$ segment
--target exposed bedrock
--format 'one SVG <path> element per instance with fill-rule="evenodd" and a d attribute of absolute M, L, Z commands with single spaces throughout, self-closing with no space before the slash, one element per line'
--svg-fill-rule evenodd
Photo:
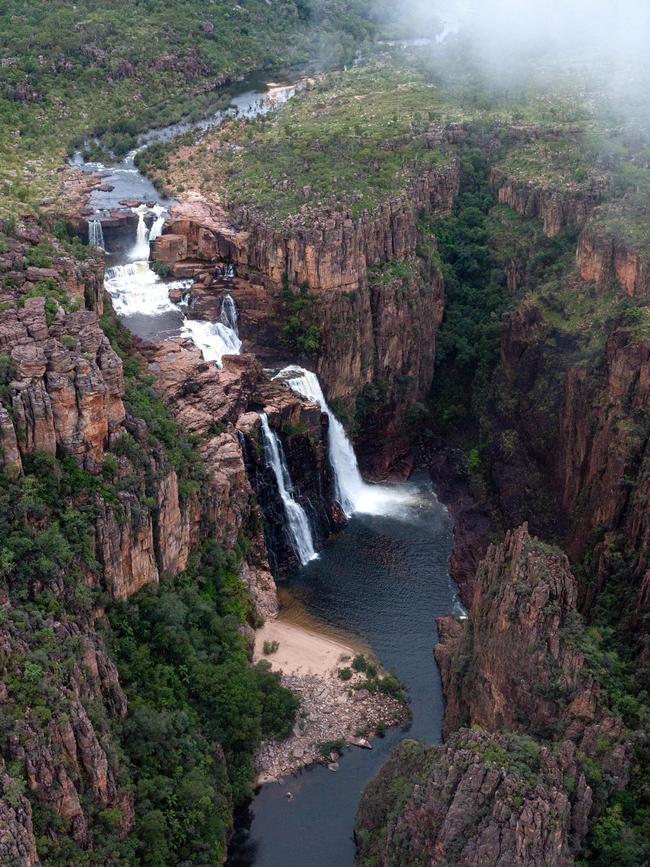
<path fill-rule="evenodd" d="M 646 229 L 648 216 L 644 205 L 629 197 L 605 204 L 594 211 L 580 236 L 576 257 L 581 276 L 586 280 L 593 280 L 598 286 L 609 288 L 616 280 L 628 295 L 646 297 L 650 295 L 650 261 Z"/>
<path fill-rule="evenodd" d="M 243 524 L 256 529 L 258 557 L 265 559 L 264 539 L 259 530 L 263 523 L 267 548 L 276 575 L 281 575 L 296 564 L 277 487 L 263 456 L 259 412 L 267 413 L 270 426 L 280 435 L 297 500 L 306 511 L 316 543 L 322 544 L 332 531 L 341 525 L 342 518 L 334 503 L 330 464 L 327 455 L 327 419 L 318 406 L 301 399 L 282 382 L 270 380 L 257 360 L 251 355 L 225 356 L 222 370 L 204 361 L 199 350 L 189 341 L 170 342 L 141 348 L 162 394 L 180 424 L 191 433 L 199 435 L 205 444 L 201 446 L 207 469 L 213 472 L 215 489 L 214 506 L 218 534 L 226 545 L 233 544 Z M 256 497 L 262 507 L 266 520 L 262 522 Z"/>
<path fill-rule="evenodd" d="M 650 402 L 650 341 L 639 331 L 620 320 L 610 322 L 607 339 L 596 355 L 587 355 L 577 337 L 556 337 L 541 308 L 533 301 L 524 301 L 508 318 L 502 339 L 502 362 L 494 382 L 492 398 L 488 406 L 490 446 L 490 482 L 507 527 L 528 519 L 536 532 L 565 539 L 566 550 L 573 561 L 580 561 L 595 545 L 594 578 L 580 605 L 588 610 L 608 572 L 611 545 L 615 542 L 625 556 L 631 577 L 641 584 L 647 577 L 650 536 L 647 507 L 649 450 L 646 423 Z"/>
<path fill-rule="evenodd" d="M 380 392 L 375 416 L 361 420 L 359 436 L 360 454 L 365 470 L 376 476 L 408 472 L 409 439 L 403 427 L 410 406 L 427 395 L 432 381 L 436 331 L 443 315 L 443 283 L 430 254 L 419 249 L 418 218 L 424 214 L 449 214 L 458 190 L 459 176 L 456 163 L 421 176 L 408 193 L 390 200 L 372 212 L 353 220 L 350 213 L 327 212 L 311 227 L 294 220 L 283 230 L 270 229 L 245 209 L 231 216 L 217 205 L 196 199 L 174 208 L 164 234 L 153 246 L 153 256 L 174 261 L 184 251 L 185 259 L 173 265 L 176 274 L 206 272 L 206 263 L 234 263 L 237 276 L 230 288 L 241 312 L 240 325 L 243 338 L 261 357 L 275 357 L 284 361 L 292 354 L 281 346 L 287 313 L 283 305 L 283 287 L 294 293 L 307 284 L 313 304 L 309 317 L 321 328 L 319 353 L 299 360 L 319 374 L 327 399 L 335 402 L 351 419 L 357 414 L 357 398 L 365 387 L 378 385 Z M 214 288 L 204 279 L 195 293 L 195 312 L 209 317 Z"/>
<path fill-rule="evenodd" d="M 577 587 L 566 556 L 533 539 L 525 526 L 508 533 L 503 544 L 491 546 L 477 573 L 474 597 L 468 621 L 459 621 L 449 617 L 439 619 L 440 641 L 436 650 L 448 702 L 445 717 L 446 745 L 434 748 L 406 740 L 363 794 L 356 823 L 360 865 L 387 865 L 412 863 L 541 867 L 545 865 L 570 866 L 588 831 L 592 818 L 610 792 L 626 786 L 632 754 L 622 721 L 608 711 L 605 697 L 579 647 L 583 627 L 576 609 Z M 588 774 L 595 758 L 604 770 L 596 793 Z"/>

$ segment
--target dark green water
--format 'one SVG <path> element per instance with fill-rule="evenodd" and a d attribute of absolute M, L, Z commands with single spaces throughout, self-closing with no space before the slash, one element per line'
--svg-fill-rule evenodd
<path fill-rule="evenodd" d="M 386 669 L 396 671 L 409 690 L 413 718 L 408 730 L 391 731 L 384 739 L 375 739 L 372 752 L 350 747 L 341 759 L 339 772 L 334 773 L 319 765 L 304 770 L 299 776 L 286 779 L 282 784 L 264 785 L 241 820 L 228 865 L 239 867 L 352 867 L 355 855 L 353 824 L 361 790 L 387 759 L 401 738 L 410 737 L 440 742 L 443 707 L 440 679 L 433 655 L 436 633 L 435 617 L 461 610 L 447 570 L 452 541 L 451 520 L 424 477 L 417 477 L 408 484 L 418 491 L 417 504 L 390 515 L 354 515 L 346 529 L 328 544 L 319 557 L 285 584 L 292 595 L 320 620 L 358 635 L 370 644 Z M 290 802 L 285 795 L 290 790 L 295 797 Z"/>

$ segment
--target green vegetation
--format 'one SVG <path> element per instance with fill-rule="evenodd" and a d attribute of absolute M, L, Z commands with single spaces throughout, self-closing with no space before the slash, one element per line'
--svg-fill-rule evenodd
<path fill-rule="evenodd" d="M 218 134 L 221 146 L 215 157 L 226 166 L 224 181 L 229 204 L 252 206 L 265 221 L 278 225 L 294 214 L 307 221 L 310 214 L 327 207 L 348 208 L 356 215 L 377 206 L 388 197 L 407 189 L 414 176 L 444 163 L 447 158 L 440 148 L 429 146 L 427 135 L 440 116 L 442 108 L 438 90 L 423 76 L 412 70 L 399 70 L 389 67 L 354 68 L 345 73 L 331 75 L 305 90 L 279 111 L 261 118 L 231 124 Z M 238 150 L 232 147 L 233 142 L 244 146 Z"/>
<path fill-rule="evenodd" d="M 203 526 L 204 542 L 183 575 L 143 589 L 127 602 L 115 602 L 96 554 L 97 524 L 112 512 L 118 524 L 156 521 L 158 481 L 174 466 L 178 472 L 181 497 L 201 492 L 205 477 L 195 443 L 178 429 L 140 362 L 131 354 L 131 338 L 112 313 L 105 314 L 101 325 L 124 362 L 127 407 L 148 432 L 146 438 L 123 434 L 105 455 L 99 474 L 91 474 L 73 458 L 41 453 L 23 456 L 23 476 L 0 472 L 0 582 L 5 600 L 0 621 L 10 651 L 0 653 L 0 678 L 7 691 L 0 722 L 3 736 L 25 747 L 28 754 L 52 741 L 51 726 L 65 727 L 78 716 L 78 696 L 108 757 L 108 773 L 118 788 L 114 805 L 106 809 L 79 785 L 93 838 L 92 848 L 83 847 L 69 832 L 68 823 L 27 785 L 23 761 L 9 762 L 9 796 L 15 803 L 22 792 L 31 800 L 39 856 L 46 867 L 125 865 L 205 864 L 220 861 L 225 854 L 235 806 L 250 794 L 253 780 L 252 755 L 263 738 L 286 738 L 292 730 L 298 702 L 264 661 L 253 667 L 241 625 L 257 620 L 250 598 L 237 574 L 250 545 L 244 537 L 227 553 L 211 541 L 214 528 Z M 116 687 L 96 682 L 86 657 L 93 646 L 109 666 L 96 626 L 101 625 L 129 702 L 128 714 L 122 719 Z M 11 359 L 0 353 L 0 399 L 10 412 Z M 135 831 L 124 838 L 122 805 L 132 793 L 135 799 Z M 46 262 L 44 246 L 29 252 L 31 261 Z"/>
<path fill-rule="evenodd" d="M 285 274 L 282 295 L 282 323 L 281 340 L 284 347 L 299 356 L 308 356 L 316 354 L 320 348 L 321 330 L 317 322 L 317 299 L 310 293 L 308 283 L 303 283 L 296 292 L 289 285 L 287 276 Z"/>
<path fill-rule="evenodd" d="M 238 628 L 249 615 L 250 600 L 237 576 L 238 559 L 245 549 L 227 553 L 207 542 L 185 575 L 158 586 L 146 588 L 126 603 L 117 603 L 109 609 L 110 632 L 109 640 L 129 702 L 129 716 L 118 728 L 119 739 L 127 756 L 136 792 L 135 852 L 138 864 L 203 863 L 203 858 L 218 863 L 225 854 L 233 807 L 251 793 L 252 754 L 263 737 L 287 737 L 292 731 L 298 700 L 290 691 L 282 687 L 266 661 L 251 668 L 246 643 Z"/>
<path fill-rule="evenodd" d="M 484 400 L 491 376 L 498 360 L 502 317 L 511 302 L 505 289 L 505 276 L 495 260 L 489 244 L 489 212 L 495 203 L 487 182 L 487 164 L 479 149 L 469 147 L 462 159 L 462 187 L 451 217 L 440 221 L 429 221 L 424 230 L 436 235 L 445 284 L 445 314 L 438 338 L 436 357 L 436 370 L 432 394 L 432 415 L 438 426 L 466 424 L 472 413 L 475 401 Z"/>
<path fill-rule="evenodd" d="M 277 652 L 279 648 L 279 642 L 276 640 L 270 641 L 266 640 L 268 641 L 264 641 L 263 647 L 263 651 L 264 655 L 271 655 Z"/>
<path fill-rule="evenodd" d="M 300 0 L 286 3 L 249 0 L 243 5 L 230 0 L 209 6 L 199 0 L 141 0 L 135 3 L 107 3 L 89 0 L 79 7 L 62 0 L 7 0 L 0 13 L 0 38 L 3 77 L 0 89 L 0 207 L 1 214 L 21 212 L 58 191 L 56 169 L 70 148 L 85 145 L 90 155 L 103 155 L 107 148 L 121 155 L 134 145 L 136 134 L 144 129 L 199 115 L 215 107 L 215 81 L 262 69 L 274 69 L 322 56 L 335 65 L 350 62 L 361 44 L 374 33 L 367 0 Z"/>
<path fill-rule="evenodd" d="M 332 753 L 336 753 L 341 754 L 346 746 L 346 741 L 342 738 L 324 742 L 320 744 L 319 749 L 320 754 L 325 758 L 329 759 Z"/>

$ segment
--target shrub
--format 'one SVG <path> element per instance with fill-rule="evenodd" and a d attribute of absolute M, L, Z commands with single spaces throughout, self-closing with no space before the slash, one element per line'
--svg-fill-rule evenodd
<path fill-rule="evenodd" d="M 279 648 L 279 643 L 276 639 L 271 641 L 268 640 L 263 643 L 263 651 L 264 655 L 271 655 L 277 652 Z"/>

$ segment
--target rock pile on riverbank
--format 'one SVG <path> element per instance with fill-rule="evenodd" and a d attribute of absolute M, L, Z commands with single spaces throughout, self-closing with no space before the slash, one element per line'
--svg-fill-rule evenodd
<path fill-rule="evenodd" d="M 264 743 L 255 757 L 259 784 L 277 780 L 317 761 L 332 764 L 336 758 L 336 749 L 327 750 L 324 746 L 344 742 L 369 747 L 366 737 L 372 737 L 377 729 L 405 722 L 408 717 L 407 707 L 401 702 L 380 690 L 371 691 L 362 686 L 368 679 L 365 673 L 355 672 L 349 667 L 356 650 L 328 636 L 279 619 L 268 623 L 256 635 L 255 660 L 267 659 L 275 670 L 282 670 L 282 685 L 292 690 L 301 700 L 293 734 L 285 741 Z M 278 647 L 271 655 L 264 655 L 262 648 L 269 645 L 269 641 L 277 642 Z M 345 669 L 351 672 L 349 679 L 343 680 L 338 673 Z"/>

